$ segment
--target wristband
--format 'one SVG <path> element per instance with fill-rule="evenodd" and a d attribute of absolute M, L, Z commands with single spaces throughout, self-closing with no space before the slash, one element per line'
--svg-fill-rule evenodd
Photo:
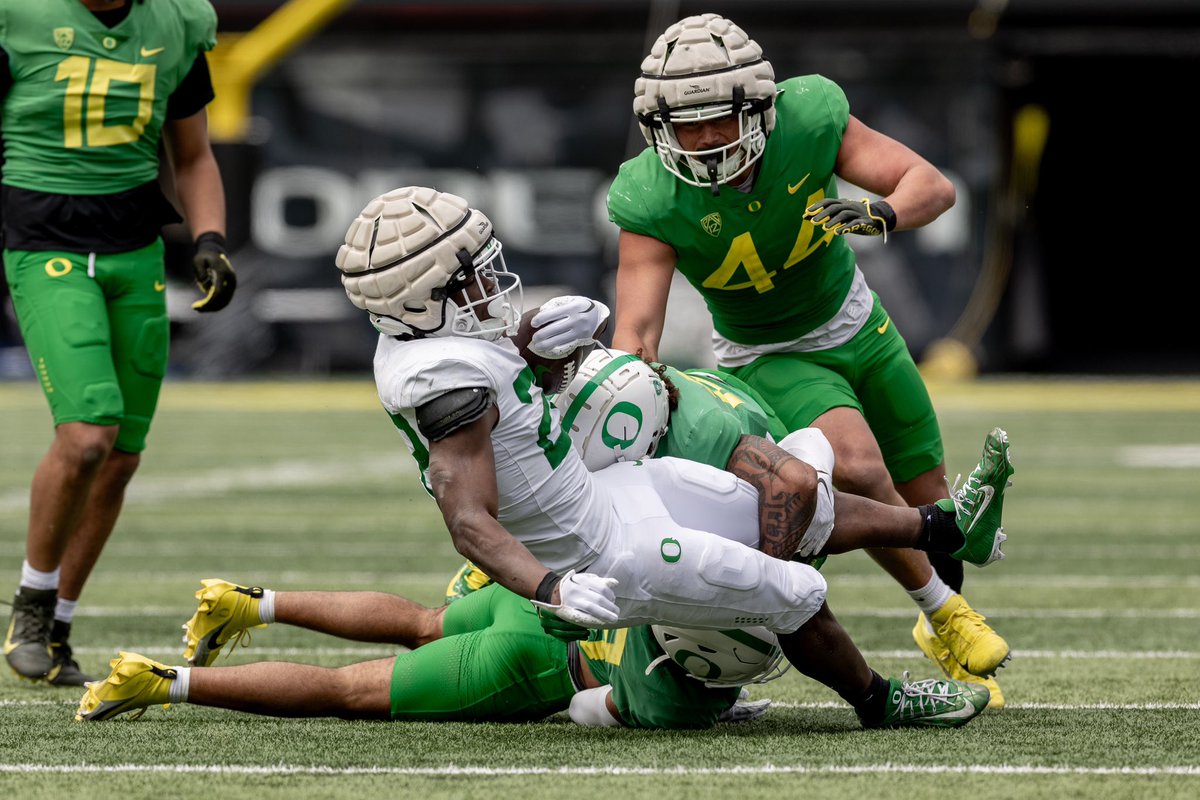
<path fill-rule="evenodd" d="M 227 252 L 227 247 L 225 238 L 221 233 L 214 231 L 204 232 L 194 240 L 194 248 L 198 251 L 204 249 L 213 249 L 222 253 Z"/>
<path fill-rule="evenodd" d="M 540 582 L 535 592 L 535 600 L 548 605 L 551 603 L 554 590 L 561 580 L 561 576 L 552 571 L 548 571 Z"/>

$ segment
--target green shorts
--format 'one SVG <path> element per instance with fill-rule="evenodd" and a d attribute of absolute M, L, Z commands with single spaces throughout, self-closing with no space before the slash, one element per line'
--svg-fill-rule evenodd
<path fill-rule="evenodd" d="M 132 454 L 145 450 L 145 442 L 167 366 L 169 331 L 165 297 L 163 246 L 161 240 L 145 248 L 120 254 L 96 254 L 92 276 L 89 276 L 89 255 L 56 251 L 4 251 L 5 271 L 25 345 L 52 412 L 55 425 L 76 422 L 120 426 L 115 448 Z"/>
<path fill-rule="evenodd" d="M 941 465 L 945 454 L 936 415 L 929 394 L 904 341 L 876 296 L 869 320 L 855 337 L 840 347 L 822 351 L 775 353 L 762 356 L 749 364 L 726 370 L 756 389 L 792 432 L 810 425 L 817 417 L 835 407 L 850 407 L 862 412 L 879 445 L 892 480 L 903 483 Z"/>
<path fill-rule="evenodd" d="M 532 603 L 495 583 L 449 604 L 443 617 L 444 638 L 397 657 L 391 685 L 391 717 L 396 720 L 526 721 L 539 719 L 568 707 L 574 690 L 567 668 L 567 644 L 543 632 Z"/>

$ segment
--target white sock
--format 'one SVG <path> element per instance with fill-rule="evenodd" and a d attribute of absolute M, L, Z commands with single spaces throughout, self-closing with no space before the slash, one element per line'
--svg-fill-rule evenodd
<path fill-rule="evenodd" d="M 56 567 L 52 572 L 43 572 L 32 567 L 27 560 L 23 560 L 20 586 L 37 590 L 58 589 L 60 569 Z"/>
<path fill-rule="evenodd" d="M 169 701 L 172 703 L 183 703 L 188 701 L 188 697 L 190 685 L 190 676 L 191 668 L 185 667 L 173 667 L 177 674 L 177 678 L 169 683 Z"/>
<path fill-rule="evenodd" d="M 71 623 L 79 601 L 71 601 L 58 597 L 54 614 L 54 620 L 69 624 Z"/>
<path fill-rule="evenodd" d="M 264 589 L 258 610 L 260 622 L 268 624 L 275 622 L 275 591 Z"/>
<path fill-rule="evenodd" d="M 919 589 L 906 592 L 928 617 L 939 609 L 953 596 L 954 592 L 935 572 L 928 583 Z"/>

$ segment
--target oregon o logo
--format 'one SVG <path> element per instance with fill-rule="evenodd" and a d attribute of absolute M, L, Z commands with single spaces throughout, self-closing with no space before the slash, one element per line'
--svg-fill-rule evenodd
<path fill-rule="evenodd" d="M 45 265 L 45 270 L 48 276 L 53 277 L 60 277 L 71 272 L 73 266 L 70 260 L 60 257 L 56 257 L 48 260 Z"/>
<path fill-rule="evenodd" d="M 626 401 L 622 401 L 615 404 L 604 422 L 601 432 L 602 442 L 609 448 L 625 450 L 635 442 L 642 428 L 643 418 L 641 410 L 637 405 Z"/>
<path fill-rule="evenodd" d="M 758 211 L 762 208 L 762 204 L 759 200 L 755 200 L 748 204 L 747 208 L 749 212 L 754 213 Z"/>
<path fill-rule="evenodd" d="M 681 546 L 678 540 L 671 538 L 664 538 L 660 544 L 660 553 L 663 559 L 667 563 L 675 563 L 679 561 L 681 557 Z"/>

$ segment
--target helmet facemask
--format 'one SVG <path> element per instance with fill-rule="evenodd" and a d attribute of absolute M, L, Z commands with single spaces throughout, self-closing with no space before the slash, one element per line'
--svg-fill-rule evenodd
<path fill-rule="evenodd" d="M 689 185 L 710 188 L 716 196 L 721 185 L 741 180 L 761 157 L 775 122 L 774 100 L 777 92 L 773 68 L 763 57 L 761 47 L 732 22 L 714 13 L 688 17 L 669 27 L 656 41 L 641 66 L 641 74 L 635 82 L 633 109 L 645 140 L 656 152 L 666 169 Z M 737 120 L 738 134 L 731 142 L 712 149 L 691 151 L 682 148 L 675 125 L 709 122 L 733 117 Z"/>
<path fill-rule="evenodd" d="M 756 102 L 746 104 L 744 94 L 740 86 L 734 88 L 734 101 L 730 104 L 705 105 L 671 109 L 660 95 L 658 112 L 642 121 L 652 132 L 653 146 L 664 166 L 681 180 L 693 186 L 710 187 L 714 196 L 719 194 L 719 186 L 740 179 L 762 157 L 766 142 L 762 103 Z M 731 117 L 738 119 L 737 137 L 727 144 L 704 150 L 687 150 L 680 143 L 675 129 L 675 125 L 717 121 Z"/>

